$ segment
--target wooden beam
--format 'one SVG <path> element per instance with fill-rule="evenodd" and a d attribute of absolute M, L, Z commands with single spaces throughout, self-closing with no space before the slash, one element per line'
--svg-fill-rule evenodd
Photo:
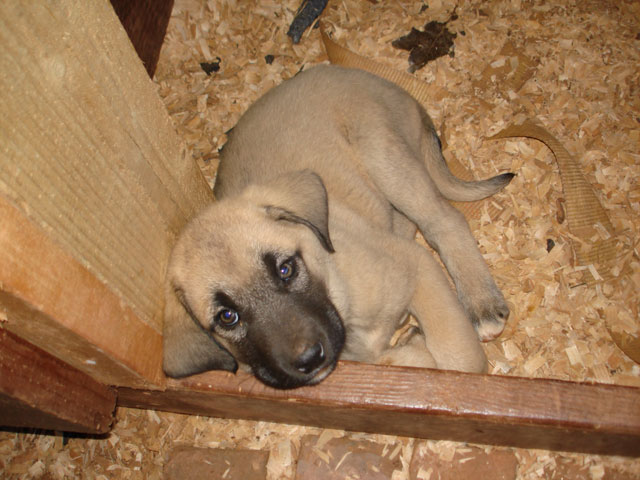
<path fill-rule="evenodd" d="M 171 247 L 186 220 L 212 200 L 212 192 L 176 134 L 166 111 L 108 0 L 81 2 L 62 0 L 52 3 L 9 0 L 0 3 L 0 202 L 3 214 L 0 224 L 0 314 L 8 317 L 8 329 L 106 383 L 134 386 L 162 385 L 160 345 L 164 272 Z"/>
<path fill-rule="evenodd" d="M 468 374 L 456 372 L 379 366 L 355 363 L 341 362 L 337 370 L 318 386 L 286 391 L 275 390 L 262 385 L 247 373 L 210 372 L 179 381 L 169 381 L 165 391 L 150 391 L 122 388 L 118 390 L 118 405 L 149 408 L 192 414 L 259 420 L 433 439 L 444 439 L 483 444 L 619 455 L 640 456 L 640 389 L 608 385 L 571 383 L 562 381 Z"/>
<path fill-rule="evenodd" d="M 56 356 L 101 382 L 108 384 L 138 386 L 161 385 L 164 380 L 160 367 L 162 344 L 161 335 L 138 318 L 131 308 L 122 303 L 119 297 L 54 242 L 46 233 L 31 222 L 21 211 L 9 204 L 0 195 L 0 283 L 0 314 L 4 320 L 3 327 Z"/>
<path fill-rule="evenodd" d="M 112 5 L 131 41 L 138 55 L 142 61 L 150 77 L 154 75 L 174 3 L 174 0 L 111 0 Z"/>
<path fill-rule="evenodd" d="M 34 347 L 18 337 L 0 328 L 0 425 L 15 427 L 34 427 L 46 429 L 98 434 L 108 432 L 114 420 L 116 396 L 115 389 L 102 385 L 81 372 L 72 368 L 38 348 Z"/>

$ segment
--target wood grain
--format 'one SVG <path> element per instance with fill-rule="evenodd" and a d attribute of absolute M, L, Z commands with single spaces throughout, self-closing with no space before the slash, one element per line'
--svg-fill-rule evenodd
<path fill-rule="evenodd" d="M 188 219 L 213 198 L 197 166 L 187 154 L 155 89 L 112 8 L 107 1 L 83 2 L 59 0 L 51 7 L 47 3 L 10 0 L 0 3 L 0 148 L 0 194 L 20 209 L 67 251 L 126 302 L 141 319 L 157 331 L 161 332 L 162 282 L 168 254 L 178 232 Z"/>
<path fill-rule="evenodd" d="M 433 439 L 444 439 L 486 444 L 568 451 L 639 456 L 640 452 L 640 390 L 617 386 L 573 383 L 560 381 L 468 374 L 456 372 L 379 366 L 342 362 L 337 370 L 320 385 L 288 391 L 275 390 L 258 383 L 251 375 L 213 372 L 178 381 L 170 381 L 164 392 L 120 388 L 117 402 L 122 405 L 212 416 L 261 420 Z"/>
<path fill-rule="evenodd" d="M 2 326 L 103 383 L 118 385 L 140 386 L 161 385 L 164 379 L 161 369 L 162 338 L 160 334 L 139 319 L 135 312 L 84 267 L 60 247 L 43 231 L 26 218 L 23 213 L 9 204 L 0 195 L 0 283 L 0 312 L 5 321 Z"/>
<path fill-rule="evenodd" d="M 25 2 L 11 0 L 0 2 L 0 203 L 2 219 L 0 223 L 0 313 L 9 318 L 7 328 L 104 383 L 133 386 L 162 385 L 161 362 L 161 333 L 164 273 L 169 252 L 181 227 L 213 198 L 202 175 L 177 136 L 166 110 L 108 1 L 82 2 L 59 0 L 52 2 Z"/>
<path fill-rule="evenodd" d="M 95 381 L 88 376 L 64 363 L 7 331 L 0 328 L 0 425 L 16 427 L 34 427 L 47 429 L 99 434 L 109 431 L 114 419 L 116 396 L 115 390 Z"/>

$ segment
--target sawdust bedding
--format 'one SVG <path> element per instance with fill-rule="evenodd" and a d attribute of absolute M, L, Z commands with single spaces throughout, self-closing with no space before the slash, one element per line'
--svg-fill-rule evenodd
<path fill-rule="evenodd" d="M 493 221 L 485 213 L 471 223 L 480 246 L 513 311 L 503 336 L 485 345 L 492 373 L 640 386 L 640 368 L 613 343 L 609 331 L 639 336 L 640 259 L 638 255 L 638 231 L 640 227 L 640 42 L 640 3 L 629 1 L 580 1 L 556 2 L 447 0 L 395 2 L 344 0 L 329 2 L 322 18 L 334 40 L 351 50 L 399 70 L 408 70 L 408 52 L 394 48 L 390 42 L 434 20 L 444 22 L 455 35 L 453 55 L 445 55 L 416 70 L 414 75 L 429 84 L 433 100 L 428 108 L 437 126 L 441 125 L 448 160 L 457 159 L 479 179 L 507 170 L 519 174 L 505 191 L 491 200 L 499 213 Z M 308 29 L 297 46 L 285 35 L 299 4 L 298 0 L 222 1 L 177 0 L 155 77 L 158 90 L 180 134 L 212 185 L 218 161 L 218 150 L 225 142 L 225 135 L 246 108 L 269 89 L 302 69 L 327 60 L 318 29 Z M 365 437 L 357 434 L 259 422 L 210 419 L 158 412 L 120 409 L 114 431 L 104 439 L 69 438 L 35 433 L 0 433 L 0 473 L 8 478 L 160 478 L 167 452 L 176 444 L 269 450 L 268 479 L 292 478 L 302 435 Z M 508 124 L 530 117 L 546 127 L 583 166 L 584 173 L 611 218 L 622 254 L 613 281 L 587 286 L 578 279 L 584 267 L 576 264 L 571 235 L 564 219 L 562 186 L 553 155 L 543 143 L 523 138 L 489 141 L 485 140 Z M 517 450 L 520 478 L 536 478 L 552 470 L 559 458 L 583 466 L 591 479 L 623 473 L 640 475 L 638 462 L 622 458 Z M 465 445 L 449 442 L 430 442 L 367 434 L 369 440 L 402 446 L 402 465 L 393 478 L 406 478 L 413 447 L 429 448 L 449 458 Z M 529 58 L 535 66 L 519 90 L 513 90 L 509 81 L 520 58 Z"/>

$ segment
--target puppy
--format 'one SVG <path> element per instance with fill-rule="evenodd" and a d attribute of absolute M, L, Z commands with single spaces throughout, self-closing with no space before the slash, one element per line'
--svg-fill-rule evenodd
<path fill-rule="evenodd" d="M 294 77 L 264 95 L 240 119 L 223 150 L 214 191 L 217 200 L 189 223 L 178 240 L 168 264 L 164 326 L 164 370 L 168 376 L 181 377 L 212 369 L 235 371 L 242 366 L 264 383 L 277 388 L 291 388 L 318 383 L 332 371 L 339 359 L 476 372 L 486 371 L 486 359 L 479 340 L 493 339 L 502 332 L 509 310 L 480 253 L 463 216 L 447 201 L 474 201 L 498 192 L 514 175 L 505 173 L 484 181 L 465 182 L 450 174 L 432 121 L 422 107 L 402 89 L 367 72 L 332 66 L 318 66 Z M 392 348 L 389 339 L 409 314 L 417 319 L 421 332 Z M 457 295 L 432 255 L 414 241 L 416 227 L 438 253 L 456 287 Z"/>

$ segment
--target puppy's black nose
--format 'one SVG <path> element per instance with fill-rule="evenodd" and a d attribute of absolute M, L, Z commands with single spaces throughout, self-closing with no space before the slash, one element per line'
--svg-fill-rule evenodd
<path fill-rule="evenodd" d="M 302 373 L 307 374 L 311 372 L 323 363 L 325 359 L 325 354 L 323 346 L 319 341 L 313 345 L 307 348 L 298 358 L 295 363 L 295 367 Z"/>

